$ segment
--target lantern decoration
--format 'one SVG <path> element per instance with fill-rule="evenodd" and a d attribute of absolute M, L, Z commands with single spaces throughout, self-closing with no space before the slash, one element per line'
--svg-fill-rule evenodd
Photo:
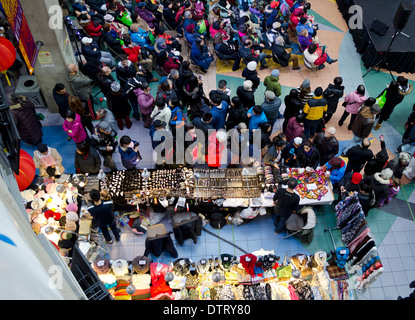
<path fill-rule="evenodd" d="M 36 170 L 34 162 L 32 158 L 26 151 L 22 150 L 20 150 L 19 170 L 19 174 L 14 173 L 18 186 L 20 191 L 23 191 L 29 187 L 33 180 L 35 176 Z"/>
<path fill-rule="evenodd" d="M 16 59 L 16 52 L 15 48 L 11 42 L 7 39 L 3 37 L 0 37 L 0 57 L 1 55 L 0 64 L 0 72 L 3 72 L 9 69 L 14 63 Z"/>

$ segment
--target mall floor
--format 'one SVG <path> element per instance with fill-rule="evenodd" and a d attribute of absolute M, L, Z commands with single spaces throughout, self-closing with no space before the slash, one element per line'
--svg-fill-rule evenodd
<path fill-rule="evenodd" d="M 388 205 L 370 211 L 367 220 L 376 242 L 384 269 L 383 273 L 365 292 L 356 291 L 355 298 L 361 300 L 396 300 L 398 296 L 407 297 L 411 291 L 408 284 L 415 279 L 415 182 L 408 182 Z M 292 71 L 291 67 L 281 68 L 270 60 L 270 69 L 258 70 L 262 81 L 275 68 L 280 69 L 280 82 L 282 86 L 282 98 L 293 88 L 299 86 L 307 77 L 311 82 L 312 90 L 319 86 L 325 88 L 337 76 L 342 76 L 347 93 L 356 89 L 358 85 L 364 84 L 369 96 L 376 96 L 391 80 L 389 73 L 373 71 L 363 78 L 366 71 L 356 50 L 346 24 L 338 11 L 334 0 L 311 0 L 312 13 L 320 27 L 318 34 L 320 42 L 328 46 L 328 52 L 332 58 L 338 58 L 338 62 L 327 67 L 315 74 L 305 67 L 300 56 L 301 71 Z M 317 217 L 314 238 L 310 245 L 305 245 L 293 236 L 283 239 L 287 234 L 274 234 L 272 217 L 267 215 L 259 216 L 247 224 L 241 226 L 227 225 L 220 230 L 212 229 L 208 223 L 205 228 L 249 253 L 261 249 L 272 250 L 281 257 L 298 253 L 313 254 L 318 248 L 328 252 L 342 245 L 340 231 L 333 231 L 334 244 L 329 233 L 323 230 L 336 226 L 333 206 L 314 206 Z M 378 137 L 383 133 L 390 158 L 396 157 L 394 151 L 400 143 L 404 124 L 412 108 L 414 101 L 414 92 L 397 107 L 389 120 L 377 131 L 372 131 L 372 149 L 375 154 L 380 148 Z M 225 253 L 233 254 L 239 256 L 245 254 L 236 247 L 206 232 L 202 232 L 195 245 L 191 239 L 180 245 L 174 240 L 179 257 L 187 257 L 195 261 L 203 257 L 210 257 Z M 68 142 L 62 127 L 63 121 L 58 114 L 50 114 L 47 109 L 38 109 L 46 117 L 43 121 L 44 142 L 58 149 L 63 158 L 63 164 L 67 172 L 73 173 L 75 146 L 73 141 Z M 114 260 L 119 259 L 131 260 L 135 257 L 144 253 L 145 236 L 134 235 L 128 227 L 122 227 L 121 242 L 107 246 L 109 257 Z M 237 87 L 242 84 L 241 70 L 234 72 L 228 67 L 219 62 L 211 65 L 206 75 L 202 75 L 206 93 L 215 88 L 219 80 L 225 79 L 232 91 L 231 95 L 235 94 Z M 148 129 L 143 128 L 143 123 L 133 120 L 132 128 L 120 131 L 118 137 L 127 134 L 140 142 L 140 150 L 143 158 L 138 168 L 152 168 L 154 164 Z M 348 142 L 352 136 L 346 125 L 339 128 L 337 124 L 343 110 L 339 103 L 338 110 L 328 125 L 337 128 L 336 136 L 340 143 L 340 151 Z M 153 260 L 167 263 L 175 260 L 165 252 L 159 257 L 150 256 Z M 262 82 L 256 93 L 258 102 L 263 98 L 264 87 Z M 119 169 L 123 169 L 118 152 L 113 155 Z M 282 120 L 278 120 L 274 127 L 274 133 L 281 130 Z M 32 154 L 35 148 L 22 143 L 22 148 Z M 414 84 L 415 76 L 410 74 L 404 74 Z M 156 92 L 158 83 L 152 83 L 152 94 Z"/>

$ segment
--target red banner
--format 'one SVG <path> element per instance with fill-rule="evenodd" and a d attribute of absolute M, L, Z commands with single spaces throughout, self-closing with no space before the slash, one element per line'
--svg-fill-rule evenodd
<path fill-rule="evenodd" d="M 1 8 L 5 15 L 10 26 L 13 31 L 14 36 L 16 40 L 19 44 L 19 48 L 21 53 L 31 75 L 33 72 L 33 64 L 36 58 L 37 51 L 36 48 L 36 44 L 34 40 L 19 0 L 0 0 Z"/>

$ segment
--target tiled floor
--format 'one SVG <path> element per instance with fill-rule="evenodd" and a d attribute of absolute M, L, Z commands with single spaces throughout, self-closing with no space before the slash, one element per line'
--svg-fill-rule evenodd
<path fill-rule="evenodd" d="M 410 182 L 403 187 L 395 200 L 385 207 L 371 210 L 367 219 L 371 230 L 375 237 L 384 269 L 383 273 L 366 292 L 356 292 L 356 299 L 367 300 L 395 300 L 399 295 L 408 296 L 411 291 L 408 284 L 415 279 L 415 217 L 413 213 L 415 206 L 415 182 Z M 290 67 L 281 69 L 280 82 L 282 86 L 282 99 L 292 88 L 300 85 L 305 78 L 310 78 L 312 90 L 319 86 L 325 88 L 337 76 L 342 76 L 347 93 L 356 89 L 359 84 L 365 84 L 369 96 L 376 96 L 391 79 L 388 73 L 373 71 L 364 78 L 361 77 L 366 71 L 363 67 L 345 23 L 338 10 L 334 0 L 311 0 L 314 15 L 320 26 L 319 35 L 320 42 L 327 45 L 332 58 L 339 58 L 338 63 L 333 64 L 318 72 L 317 76 L 303 66 L 300 71 L 292 71 Z M 217 231 L 206 224 L 206 229 L 249 252 L 261 249 L 270 250 L 281 256 L 302 253 L 310 254 L 319 249 L 329 251 L 334 249 L 333 243 L 325 228 L 335 226 L 335 219 L 332 206 L 315 206 L 317 222 L 313 243 L 306 246 L 294 237 L 283 239 L 284 235 L 276 235 L 273 231 L 273 222 L 271 216 L 260 216 L 246 225 L 238 226 L 228 225 Z M 403 125 L 411 110 L 414 102 L 414 92 L 397 107 L 390 120 L 377 131 L 372 131 L 372 149 L 375 154 L 380 148 L 379 135 L 384 134 L 390 158 L 395 157 L 394 150 L 401 140 Z M 194 260 L 203 257 L 216 256 L 221 253 L 244 254 L 240 250 L 207 232 L 203 232 L 196 245 L 189 239 L 181 246 L 174 240 L 180 257 L 189 257 Z M 49 113 L 45 110 L 38 110 L 46 116 L 44 122 L 45 142 L 58 149 L 64 157 L 64 165 L 68 172 L 73 172 L 74 143 L 66 140 L 59 115 Z M 122 242 L 107 246 L 112 259 L 131 259 L 144 253 L 145 236 L 138 236 L 132 233 L 128 227 L 122 227 Z M 238 86 L 242 84 L 241 70 L 233 72 L 225 67 L 218 73 L 213 63 L 204 77 L 204 88 L 206 93 L 215 88 L 219 79 L 226 79 L 234 95 Z M 127 134 L 140 141 L 140 148 L 143 158 L 139 166 L 151 168 L 154 164 L 151 155 L 151 147 L 147 129 L 143 128 L 142 122 L 133 121 L 132 129 L 120 131 L 118 137 Z M 337 123 L 343 111 L 341 105 L 329 124 L 337 128 L 336 136 L 340 142 L 341 148 L 345 146 L 352 136 L 346 125 L 338 128 Z M 262 82 L 256 94 L 257 103 L 262 103 L 264 88 Z M 280 67 L 271 62 L 271 68 L 259 72 L 261 79 L 270 74 L 272 69 Z M 164 262 L 174 261 L 167 253 L 152 259 Z M 340 232 L 333 231 L 336 246 L 342 246 Z M 22 148 L 31 153 L 35 149 L 22 143 Z M 280 131 L 282 122 L 278 120 L 273 131 Z M 118 168 L 123 169 L 117 152 L 115 158 Z M 406 74 L 410 80 L 414 85 L 415 75 Z M 152 94 L 156 92 L 157 82 L 152 87 Z"/>

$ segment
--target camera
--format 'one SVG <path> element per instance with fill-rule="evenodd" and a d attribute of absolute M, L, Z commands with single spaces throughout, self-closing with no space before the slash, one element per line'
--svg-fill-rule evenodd
<path fill-rule="evenodd" d="M 134 144 L 134 148 L 137 148 L 139 146 L 139 142 L 135 142 Z"/>

